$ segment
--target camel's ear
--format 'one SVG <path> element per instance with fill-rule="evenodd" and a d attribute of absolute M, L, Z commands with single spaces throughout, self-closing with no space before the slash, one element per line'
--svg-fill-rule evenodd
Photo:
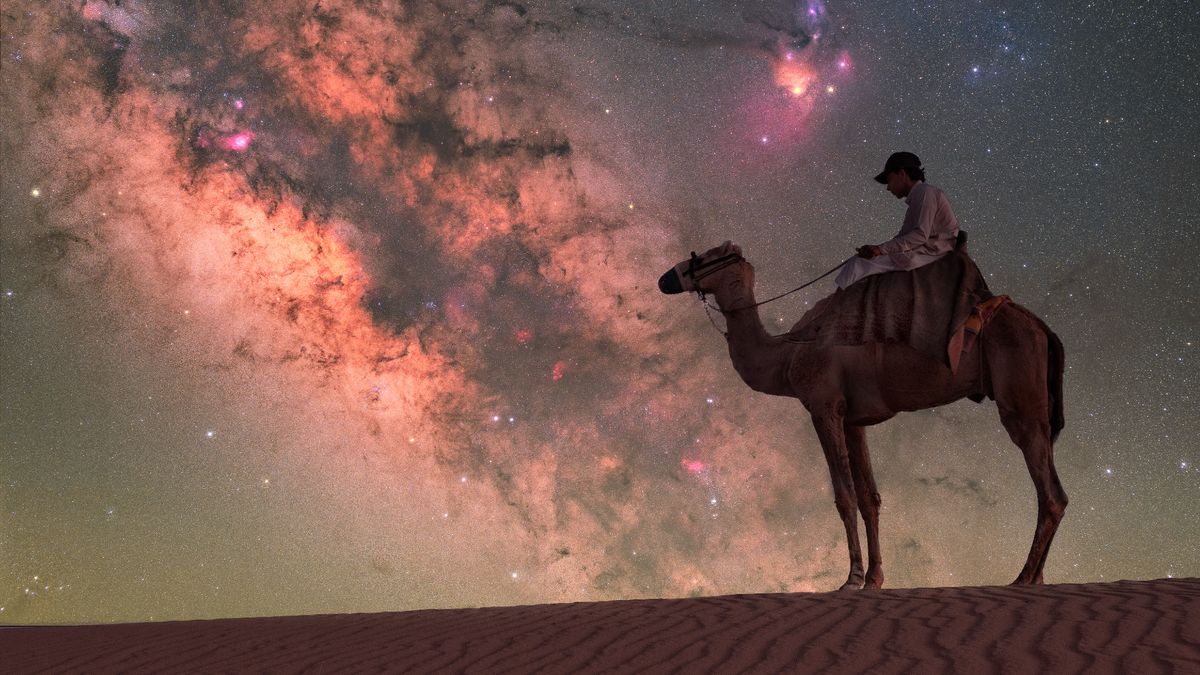
<path fill-rule="evenodd" d="M 742 250 L 740 246 L 733 243 L 732 247 L 732 251 L 739 256 L 743 255 L 742 254 Z"/>

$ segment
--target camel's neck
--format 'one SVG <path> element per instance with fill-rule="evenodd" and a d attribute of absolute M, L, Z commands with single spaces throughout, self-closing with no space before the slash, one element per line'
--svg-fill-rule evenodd
<path fill-rule="evenodd" d="M 788 366 L 795 349 L 795 345 L 768 334 L 761 322 L 755 303 L 754 291 L 740 283 L 725 286 L 714 295 L 718 305 L 723 311 L 727 324 L 727 338 L 731 359 L 736 370 L 745 382 L 754 390 L 775 395 L 793 395 L 787 379 Z"/>

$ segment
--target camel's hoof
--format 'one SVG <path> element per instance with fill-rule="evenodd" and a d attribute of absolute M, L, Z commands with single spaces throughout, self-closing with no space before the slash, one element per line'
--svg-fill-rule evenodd
<path fill-rule="evenodd" d="M 1040 579 L 1030 579 L 1019 577 L 1008 585 L 1013 586 L 1036 585 L 1043 585 L 1043 581 L 1039 578 Z"/>
<path fill-rule="evenodd" d="M 881 571 L 877 570 L 873 572 L 868 570 L 864 587 L 866 589 L 879 589 L 882 587 L 884 579 Z"/>
<path fill-rule="evenodd" d="M 861 581 L 848 580 L 845 584 L 839 588 L 839 592 L 846 591 L 855 591 L 859 590 L 863 588 L 863 582 Z"/>

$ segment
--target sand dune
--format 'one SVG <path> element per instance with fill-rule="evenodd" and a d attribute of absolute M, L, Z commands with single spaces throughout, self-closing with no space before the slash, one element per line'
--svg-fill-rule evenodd
<path fill-rule="evenodd" d="M 7 627 L 0 629 L 0 670 L 7 672 L 144 672 L 231 671 L 575 673 L 590 672 L 960 672 L 1200 673 L 1200 578 L 1072 585 L 906 589 L 846 593 L 733 595 L 693 599 L 620 601 L 491 608 L 108 625 Z"/>

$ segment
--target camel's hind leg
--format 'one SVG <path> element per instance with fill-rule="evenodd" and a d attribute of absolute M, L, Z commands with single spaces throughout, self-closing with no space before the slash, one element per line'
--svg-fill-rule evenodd
<path fill-rule="evenodd" d="M 853 475 L 858 506 L 862 514 L 866 529 L 868 549 L 868 562 L 865 579 L 865 588 L 880 588 L 883 583 L 883 577 L 878 527 L 878 521 L 881 498 L 876 486 L 871 466 L 864 428 L 846 423 L 844 427 L 845 438 L 849 456 L 850 467 Z"/>
<path fill-rule="evenodd" d="M 1014 443 L 1020 447 L 1036 491 L 1038 503 L 1038 522 L 1026 564 L 1013 584 L 1039 584 L 1043 582 L 1043 568 L 1053 538 L 1069 501 L 1054 467 L 1050 419 L 1050 406 L 1046 375 L 1046 338 L 1039 328 L 1025 331 L 1017 327 L 1006 335 L 995 335 L 988 347 L 988 366 L 993 375 L 994 391 L 1002 422 Z"/>
<path fill-rule="evenodd" d="M 1002 420 L 1012 439 L 1022 449 L 1026 464 L 1036 489 L 1038 504 L 1038 519 L 1034 538 L 1024 568 L 1013 584 L 1043 584 L 1043 568 L 1051 544 L 1068 502 L 1067 494 L 1063 488 L 1054 467 L 1052 447 L 1050 443 L 1048 422 L 1030 420 L 1026 416 L 1002 412 Z"/>

